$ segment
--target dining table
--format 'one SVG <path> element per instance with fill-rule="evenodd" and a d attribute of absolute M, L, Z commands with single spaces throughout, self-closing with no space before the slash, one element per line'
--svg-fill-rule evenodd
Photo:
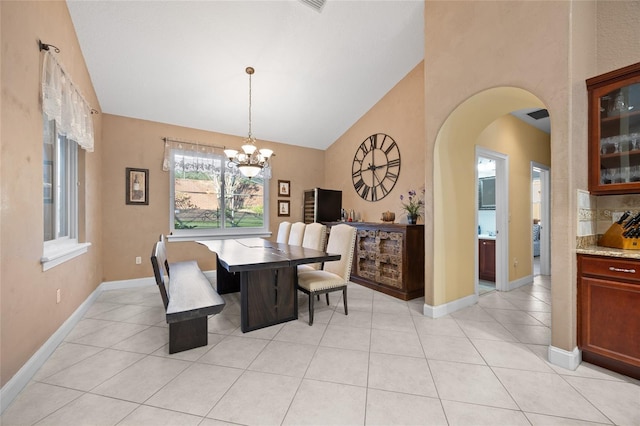
<path fill-rule="evenodd" d="M 205 246 L 216 255 L 217 293 L 222 294 L 240 292 L 241 318 L 241 331 L 246 332 L 298 319 L 297 274 L 297 266 L 302 264 L 317 263 L 340 260 L 341 255 L 328 253 L 299 246 L 279 243 L 260 238 L 235 238 L 227 239 L 200 240 L 196 242 Z"/>

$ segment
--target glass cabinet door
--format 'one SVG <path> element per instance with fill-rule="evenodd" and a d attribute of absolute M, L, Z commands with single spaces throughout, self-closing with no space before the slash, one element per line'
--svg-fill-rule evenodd
<path fill-rule="evenodd" d="M 632 182 L 640 182 L 640 82 L 611 91 L 600 97 L 600 178 L 601 184 L 616 184 Z"/>
<path fill-rule="evenodd" d="M 625 76 L 617 75 L 615 80 L 607 84 L 602 82 L 596 88 L 589 88 L 590 100 L 590 190 L 595 193 L 608 194 L 640 193 L 640 72 L 636 71 L 630 75 Z"/>

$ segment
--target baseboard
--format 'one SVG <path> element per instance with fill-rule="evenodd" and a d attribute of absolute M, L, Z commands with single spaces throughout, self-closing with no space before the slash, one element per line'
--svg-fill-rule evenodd
<path fill-rule="evenodd" d="M 551 364 L 570 370 L 575 370 L 580 364 L 582 360 L 581 352 L 576 346 L 572 351 L 568 351 L 549 345 L 548 350 L 548 359 Z"/>
<path fill-rule="evenodd" d="M 526 276 L 513 281 L 510 281 L 507 285 L 507 291 L 510 291 L 518 288 L 532 283 L 533 281 L 533 275 L 528 275 Z"/>
<path fill-rule="evenodd" d="M 0 415 L 8 407 L 23 389 L 56 349 L 66 336 L 82 318 L 87 311 L 102 292 L 101 285 L 92 292 L 89 296 L 69 317 L 19 370 L 0 390 Z"/>
<path fill-rule="evenodd" d="M 123 280 L 104 282 L 98 287 L 102 291 L 116 290 L 120 289 L 133 288 L 143 287 L 152 285 L 156 285 L 155 278 L 153 277 L 146 277 L 140 278 L 127 280 Z M 217 279 L 216 270 L 211 270 L 202 272 L 210 281 Z"/>
<path fill-rule="evenodd" d="M 105 291 L 122 289 L 143 287 L 156 284 L 154 277 L 146 277 L 142 278 L 126 280 L 110 281 L 101 283 L 98 288 L 100 292 Z"/>
<path fill-rule="evenodd" d="M 102 282 L 53 334 L 7 383 L 0 390 L 0 415 L 9 406 L 56 349 L 66 336 L 77 324 L 102 292 L 112 290 L 142 287 L 156 284 L 153 277 L 146 277 L 137 279 Z M 206 278 L 215 277 L 215 270 L 205 272 Z"/>
<path fill-rule="evenodd" d="M 203 271 L 203 273 L 207 278 L 210 282 L 215 283 L 217 279 L 217 275 L 216 270 L 210 270 L 208 271 Z"/>
<path fill-rule="evenodd" d="M 438 318 L 447 315 L 451 313 L 473 305 L 478 302 L 478 295 L 474 294 L 443 304 L 432 306 L 425 303 L 423 310 L 424 315 L 431 318 Z"/>

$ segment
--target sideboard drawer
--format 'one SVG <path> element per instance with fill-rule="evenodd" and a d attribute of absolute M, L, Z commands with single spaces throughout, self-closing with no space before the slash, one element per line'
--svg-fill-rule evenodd
<path fill-rule="evenodd" d="M 424 240 L 424 225 L 414 225 L 389 223 L 352 222 L 348 224 L 358 229 L 350 278 L 353 282 L 403 300 L 409 300 L 424 296 L 424 275 L 425 271 Z M 330 222 L 326 224 L 329 228 L 339 222 Z"/>
<path fill-rule="evenodd" d="M 620 279 L 627 281 L 640 281 L 640 262 L 633 260 L 608 257 L 586 256 L 579 256 L 582 275 L 596 276 Z"/>

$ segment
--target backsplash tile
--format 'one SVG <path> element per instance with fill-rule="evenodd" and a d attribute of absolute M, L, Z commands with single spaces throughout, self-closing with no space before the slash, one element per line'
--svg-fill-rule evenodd
<path fill-rule="evenodd" d="M 578 249 L 582 249 L 597 245 L 598 237 L 597 235 L 587 235 L 589 236 L 577 237 L 576 239 L 577 243 L 576 248 Z"/>
<path fill-rule="evenodd" d="M 596 208 L 595 197 L 591 196 L 587 191 L 579 190 L 577 192 L 577 202 L 578 210 L 577 215 L 578 219 L 577 228 L 577 237 L 583 237 L 595 234 L 596 230 L 595 228 L 597 211 Z"/>
<path fill-rule="evenodd" d="M 578 209 L 592 209 L 594 204 L 594 199 L 593 201 L 592 197 L 588 191 L 580 190 L 577 191 L 578 203 Z"/>
<path fill-rule="evenodd" d="M 630 211 L 632 215 L 640 212 L 640 195 L 636 194 L 628 194 L 622 195 L 601 196 L 595 197 L 596 201 L 597 211 L 595 233 L 600 235 L 605 233 L 609 229 L 615 218 L 617 218 L 626 211 Z"/>
<path fill-rule="evenodd" d="M 598 237 L 607 231 L 615 219 L 619 218 L 625 211 L 629 211 L 633 215 L 640 213 L 640 194 L 613 195 L 607 196 L 594 196 L 583 190 L 577 190 L 577 230 L 576 245 L 578 249 L 597 244 Z"/>

